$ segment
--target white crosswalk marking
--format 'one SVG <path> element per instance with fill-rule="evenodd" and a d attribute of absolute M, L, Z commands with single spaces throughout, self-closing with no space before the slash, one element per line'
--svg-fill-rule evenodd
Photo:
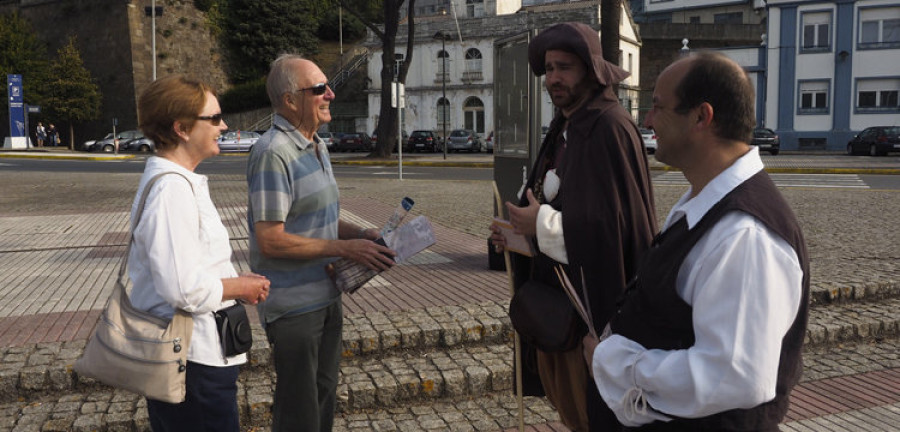
<path fill-rule="evenodd" d="M 857 174 L 800 174 L 778 173 L 771 173 L 770 176 L 778 187 L 825 188 L 836 188 L 869 189 L 870 187 Z M 654 185 L 687 186 L 688 182 L 680 172 L 666 172 L 653 178 Z"/>

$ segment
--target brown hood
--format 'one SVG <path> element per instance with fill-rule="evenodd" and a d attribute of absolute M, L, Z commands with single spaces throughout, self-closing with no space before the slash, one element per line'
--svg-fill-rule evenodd
<path fill-rule="evenodd" d="M 586 24 L 575 22 L 566 22 L 549 27 L 533 39 L 529 45 L 529 62 L 535 74 L 539 76 L 545 75 L 545 54 L 547 50 L 560 50 L 575 54 L 594 72 L 597 82 L 603 86 L 607 86 L 620 82 L 631 74 L 610 62 L 604 60 L 598 32 Z"/>

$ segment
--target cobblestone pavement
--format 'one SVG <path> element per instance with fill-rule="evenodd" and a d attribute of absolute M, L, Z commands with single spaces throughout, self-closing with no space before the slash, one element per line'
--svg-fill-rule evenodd
<path fill-rule="evenodd" d="M 512 395 L 511 332 L 505 310 L 503 273 L 485 271 L 484 242 L 492 213 L 491 183 L 476 181 L 338 179 L 345 211 L 362 224 L 384 219 L 402 195 L 416 198 L 413 214 L 424 214 L 433 222 L 441 240 L 425 265 L 398 268 L 378 279 L 369 297 L 392 297 L 391 288 L 422 283 L 440 291 L 438 279 L 452 279 L 471 288 L 457 295 L 472 295 L 485 301 L 463 299 L 449 304 L 383 313 L 387 303 L 349 298 L 345 326 L 345 359 L 342 365 L 337 431 L 501 430 L 516 427 L 518 407 Z M 892 215 L 900 214 L 900 192 L 884 190 L 829 190 L 790 188 L 782 190 L 801 221 L 810 251 L 815 302 L 806 343 L 803 380 L 782 430 L 893 430 L 900 420 L 900 395 L 898 326 L 900 305 L 898 233 Z M 48 298 L 63 305 L 81 285 L 103 284 L 124 239 L 122 213 L 131 203 L 139 174 L 68 174 L 4 172 L 0 167 L 0 183 L 21 185 L 0 192 L 0 279 L 4 305 L 0 310 L 0 341 L 7 332 L 25 331 L 32 313 L 39 315 L 50 302 L 28 302 L 42 284 L 76 283 L 72 289 Z M 144 401 L 125 392 L 113 391 L 72 375 L 70 365 L 84 345 L 85 330 L 57 334 L 54 342 L 6 344 L 0 354 L 0 431 L 148 430 Z M 257 326 L 252 361 L 241 374 L 239 394 L 246 431 L 267 426 L 274 378 L 268 368 L 268 348 Z M 243 176 L 212 175 L 212 196 L 230 230 L 239 267 L 245 265 L 246 229 L 241 226 L 246 189 Z M 542 398 L 525 398 L 526 422 L 532 430 L 563 430 L 551 406 Z M 656 185 L 654 189 L 659 221 L 686 188 Z M 73 266 L 36 285 L 27 281 L 50 271 L 42 265 Z M 77 263 L 90 263 L 79 252 L 104 265 L 82 277 Z M 77 241 L 91 224 L 101 226 L 89 244 Z M 98 306 L 96 301 L 83 308 L 85 322 L 93 322 Z"/>

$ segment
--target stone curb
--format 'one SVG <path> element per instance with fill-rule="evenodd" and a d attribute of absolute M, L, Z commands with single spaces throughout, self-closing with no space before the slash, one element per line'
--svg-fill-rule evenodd
<path fill-rule="evenodd" d="M 511 368 L 509 350 L 513 334 L 505 303 L 485 302 L 476 305 L 448 306 L 394 313 L 377 312 L 350 316 L 345 319 L 342 382 L 346 383 L 347 407 L 353 410 L 383 406 L 389 402 L 415 396 L 439 397 L 471 395 L 486 391 L 507 388 Z M 58 392 L 103 390 L 102 385 L 74 373 L 73 364 L 81 354 L 86 341 L 70 341 L 4 348 L 0 368 L 0 403 Z M 878 302 L 839 303 L 812 307 L 805 343 L 807 349 L 844 343 L 896 338 L 900 332 L 900 298 L 889 298 Z M 270 369 L 270 348 L 260 326 L 254 327 L 254 347 L 250 353 L 249 367 L 244 368 L 242 375 Z"/>
<path fill-rule="evenodd" d="M 341 405 L 336 415 L 334 432 L 379 430 L 416 432 L 424 430 L 497 431 L 515 427 L 517 423 L 517 404 L 509 388 L 477 394 L 437 399 L 427 396 L 406 400 L 396 399 L 394 406 L 348 410 L 347 402 L 350 398 L 345 382 L 361 376 L 382 377 L 382 370 L 352 364 L 349 368 L 372 369 L 355 371 L 344 377 L 340 390 Z M 50 395 L 37 400 L 21 400 L 0 405 L 0 431 L 150 431 L 145 401 L 137 396 L 123 391 L 106 388 L 72 394 Z M 803 382 L 891 369 L 900 368 L 900 340 L 878 343 L 859 343 L 826 350 L 805 350 Z M 259 369 L 242 372 L 238 387 L 238 399 L 243 431 L 254 431 L 267 428 L 271 425 L 270 411 L 274 379 L 271 372 Z M 553 407 L 543 398 L 525 397 L 525 425 L 558 424 L 558 417 Z M 468 359 L 460 356 L 467 348 L 461 348 L 436 357 L 433 362 L 443 364 L 451 361 L 463 368 Z M 367 390 L 361 394 L 376 398 L 390 394 L 363 385 L 356 385 Z M 495 353 L 508 359 L 510 347 L 504 347 L 505 351 Z M 384 365 L 396 364 L 392 357 L 379 362 Z M 415 355 L 407 355 L 403 361 L 412 362 Z M 469 374 L 475 383 L 481 374 Z M 463 373 L 468 373 L 473 367 L 467 367 Z"/>
<path fill-rule="evenodd" d="M 887 298 L 896 298 L 900 297 L 900 282 L 892 280 L 882 280 L 863 283 L 845 284 L 839 283 L 825 282 L 821 283 L 816 286 L 811 287 L 811 304 L 815 306 L 824 304 L 841 303 L 860 301 L 875 301 Z"/>
<path fill-rule="evenodd" d="M 34 159 L 57 160 L 80 160 L 103 161 L 118 160 L 133 159 L 135 155 L 125 155 L 105 154 L 94 156 L 87 154 L 61 154 L 57 153 L 53 154 L 39 153 L 20 153 L 0 152 L 0 158 Z"/>

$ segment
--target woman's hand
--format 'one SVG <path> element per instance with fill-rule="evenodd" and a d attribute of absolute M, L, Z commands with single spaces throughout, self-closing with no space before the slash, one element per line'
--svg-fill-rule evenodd
<path fill-rule="evenodd" d="M 249 304 L 254 305 L 260 302 L 265 301 L 268 295 L 270 286 L 270 281 L 264 276 L 252 273 L 242 273 L 239 277 L 233 278 L 223 279 L 223 300 L 234 299 Z"/>

